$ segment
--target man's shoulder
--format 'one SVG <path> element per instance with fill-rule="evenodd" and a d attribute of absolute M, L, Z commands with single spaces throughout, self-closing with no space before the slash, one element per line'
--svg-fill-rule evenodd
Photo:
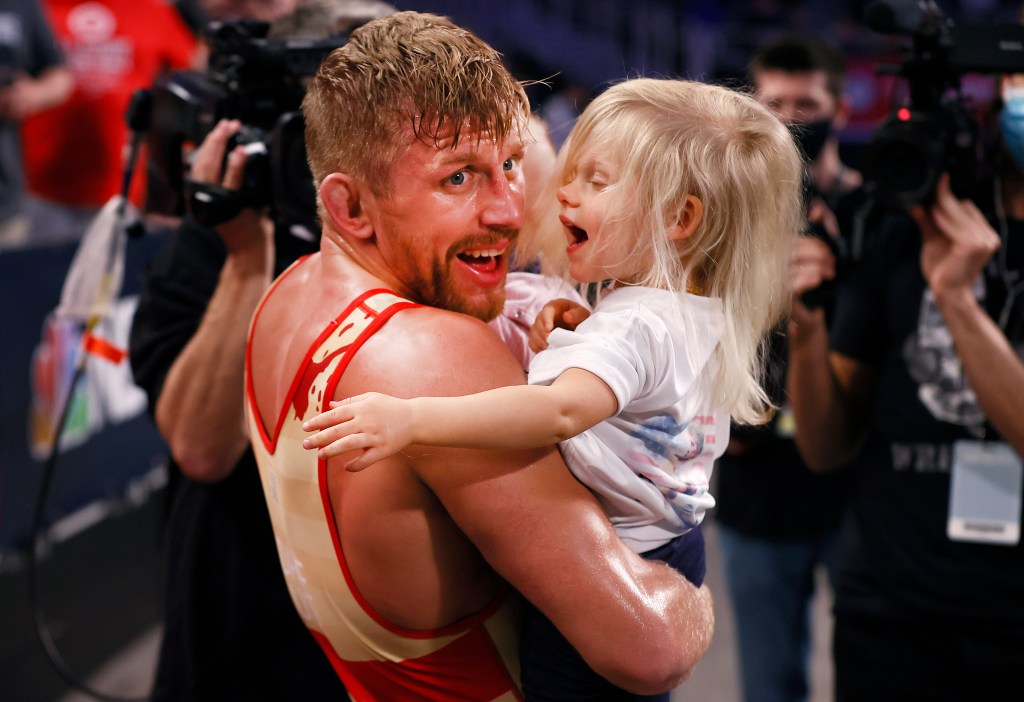
<path fill-rule="evenodd" d="M 385 384 L 392 387 L 383 391 L 406 396 L 454 394 L 464 394 L 523 380 L 521 368 L 495 332 L 482 321 L 459 313 L 424 306 L 406 309 L 395 315 L 370 339 L 354 360 L 360 375 L 365 373 L 379 380 L 386 377 Z"/>
<path fill-rule="evenodd" d="M 475 357 L 482 360 L 496 356 L 510 355 L 498 336 L 486 323 L 467 315 L 426 306 L 420 306 L 404 310 L 398 314 L 382 329 L 388 348 L 403 353 L 407 351 L 414 352 L 418 362 L 446 358 Z"/>
<path fill-rule="evenodd" d="M 396 317 L 397 325 L 406 333 L 419 335 L 421 341 L 442 341 L 446 338 L 456 338 L 466 341 L 492 340 L 495 336 L 484 322 L 468 315 L 425 305 L 416 305 Z"/>

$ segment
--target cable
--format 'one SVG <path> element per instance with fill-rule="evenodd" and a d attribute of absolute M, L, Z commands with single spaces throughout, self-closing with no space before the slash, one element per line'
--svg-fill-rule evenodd
<path fill-rule="evenodd" d="M 146 698 L 125 698 L 107 695 L 93 689 L 83 682 L 73 673 L 59 650 L 46 622 L 44 614 L 39 600 L 37 571 L 38 565 L 38 536 L 41 528 L 46 500 L 57 463 L 59 440 L 66 422 L 76 386 L 84 374 L 86 354 L 82 353 L 81 360 L 76 366 L 55 433 L 55 438 L 43 470 L 41 481 L 35 504 L 28 550 L 27 568 L 28 576 L 28 600 L 38 637 L 57 673 L 65 683 L 81 692 L 104 702 L 145 702 Z"/>
<path fill-rule="evenodd" d="M 38 637 L 47 655 L 59 676 L 69 686 L 102 702 L 145 702 L 149 698 L 129 698 L 107 695 L 91 688 L 73 673 L 60 651 L 47 624 L 38 595 L 38 565 L 39 535 L 41 530 L 47 497 L 56 468 L 61 437 L 65 428 L 77 386 L 85 372 L 89 354 L 80 346 L 74 371 L 59 416 L 48 455 L 44 467 L 35 503 L 27 551 L 28 599 Z M 123 197 L 116 210 L 114 221 L 115 231 L 106 260 L 105 272 L 96 296 L 93 312 L 83 327 L 83 339 L 102 321 L 101 304 L 104 298 L 112 295 L 112 272 L 116 263 L 119 240 L 124 234 L 124 220 L 127 204 L 127 194 L 133 168 L 141 141 L 141 135 L 137 132 L 133 138 L 131 154 L 127 162 L 123 188 Z"/>

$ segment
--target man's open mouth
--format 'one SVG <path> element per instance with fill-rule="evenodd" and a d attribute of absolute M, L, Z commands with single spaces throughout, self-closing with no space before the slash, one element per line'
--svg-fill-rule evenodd
<path fill-rule="evenodd" d="M 495 270 L 500 266 L 501 256 L 505 253 L 505 248 L 483 248 L 466 251 L 457 254 L 457 258 L 478 271 L 485 272 L 490 272 Z"/>

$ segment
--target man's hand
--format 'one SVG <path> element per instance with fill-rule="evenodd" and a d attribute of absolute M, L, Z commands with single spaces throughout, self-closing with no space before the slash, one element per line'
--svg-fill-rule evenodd
<path fill-rule="evenodd" d="M 248 323 L 260 299 L 270 284 L 274 268 L 274 227 L 269 218 L 252 209 L 244 209 L 239 215 L 215 228 L 227 248 L 227 255 L 215 289 L 197 330 L 172 365 L 157 403 L 155 412 L 158 428 L 170 447 L 176 461 L 189 478 L 206 481 L 221 480 L 231 472 L 249 445 L 244 427 L 243 378 Z M 194 154 L 190 174 L 192 180 L 231 189 L 240 189 L 244 177 L 245 153 L 241 148 L 233 150 L 222 169 L 223 158 L 229 138 L 242 127 L 238 121 L 222 121 L 208 134 Z"/>
<path fill-rule="evenodd" d="M 218 185 L 229 190 L 239 190 L 243 187 L 246 156 L 243 146 L 235 147 L 228 155 L 225 163 L 224 155 L 228 142 L 243 126 L 236 120 L 221 120 L 206 137 L 193 155 L 190 171 L 190 179 L 196 182 Z M 253 264 L 262 262 L 265 266 L 272 258 L 273 224 L 268 217 L 251 208 L 244 208 L 237 217 L 216 227 L 230 254 L 238 255 L 247 251 L 254 259 Z"/>
<path fill-rule="evenodd" d="M 69 96 L 73 88 L 73 79 L 67 68 L 56 67 L 46 70 L 38 79 L 18 71 L 12 76 L 10 85 L 0 89 L 0 119 L 18 121 L 62 102 Z"/>
<path fill-rule="evenodd" d="M 974 292 L 974 285 L 985 266 L 1001 245 L 1000 238 L 972 202 L 958 199 L 950 190 L 948 175 L 942 175 L 936 189 L 934 204 L 930 208 L 916 207 L 910 210 L 922 233 L 921 270 L 952 338 L 966 378 L 986 416 L 1003 440 L 1009 442 L 1017 453 L 1024 453 L 1024 366 L 1013 344 L 1000 327 L 986 312 Z"/>
<path fill-rule="evenodd" d="M 590 316 L 590 311 L 585 307 L 571 300 L 559 298 L 546 303 L 536 318 L 531 328 L 529 342 L 530 349 L 535 352 L 540 352 L 548 347 L 547 339 L 551 331 L 556 327 L 570 330 L 574 330 L 577 326 Z"/>
<path fill-rule="evenodd" d="M 817 225 L 829 236 L 835 238 L 840 236 L 839 226 L 835 215 L 820 196 L 816 196 L 812 200 L 808 209 L 807 219 L 809 223 Z"/>
<path fill-rule="evenodd" d="M 836 275 L 836 263 L 834 255 L 826 243 L 815 237 L 802 235 L 798 239 L 790 260 L 791 289 L 793 296 L 788 334 L 792 337 L 800 338 L 801 328 L 806 329 L 813 326 L 824 325 L 824 310 L 820 308 L 812 310 L 802 303 L 800 297 L 803 293 L 816 288 L 827 281 L 833 280 Z"/>
<path fill-rule="evenodd" d="M 34 81 L 23 74 L 19 74 L 13 80 L 9 86 L 0 89 L 0 118 L 7 120 L 18 121 L 32 114 L 38 110 L 37 106 L 39 102 L 37 89 Z"/>
<path fill-rule="evenodd" d="M 984 267 L 1000 246 L 1000 238 L 972 201 L 957 199 L 950 189 L 948 174 L 944 174 L 937 184 L 934 203 L 929 209 L 917 205 L 909 211 L 920 228 L 922 236 L 921 269 L 929 287 L 937 299 L 957 295 L 973 295 L 973 286 Z"/>
<path fill-rule="evenodd" d="M 413 442 L 414 415 L 410 401 L 372 392 L 330 403 L 330 409 L 305 422 L 302 428 L 308 432 L 316 432 L 302 441 L 304 449 L 319 449 L 318 458 L 330 458 L 353 450 L 362 450 L 361 455 L 345 464 L 345 470 L 356 472 L 397 453 Z"/>

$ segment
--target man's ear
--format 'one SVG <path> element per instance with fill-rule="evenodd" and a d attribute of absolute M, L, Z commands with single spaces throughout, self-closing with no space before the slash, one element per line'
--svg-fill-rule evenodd
<path fill-rule="evenodd" d="M 322 181 L 319 191 L 321 201 L 333 227 L 339 232 L 347 233 L 360 238 L 370 238 L 375 231 L 367 216 L 363 201 L 364 192 L 353 177 L 344 173 L 332 173 Z"/>
<path fill-rule="evenodd" d="M 669 232 L 669 240 L 681 240 L 687 238 L 695 232 L 702 220 L 703 214 L 703 202 L 697 197 L 691 194 L 686 197 L 677 223 Z"/>

